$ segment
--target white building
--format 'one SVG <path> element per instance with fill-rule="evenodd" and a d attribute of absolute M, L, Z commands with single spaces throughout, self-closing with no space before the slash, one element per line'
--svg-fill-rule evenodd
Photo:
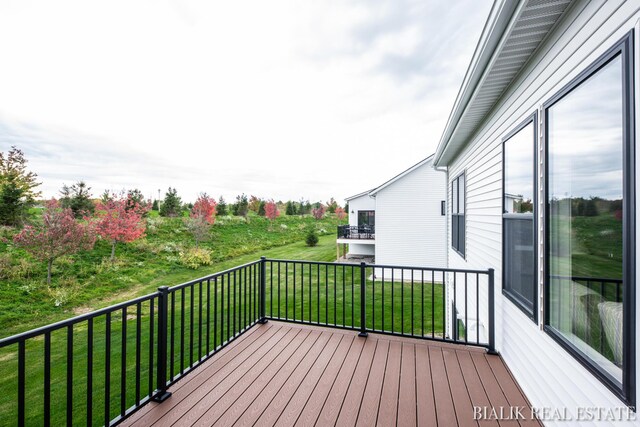
<path fill-rule="evenodd" d="M 349 234 L 341 233 L 336 243 L 349 245 L 349 255 L 353 257 L 375 255 L 375 264 L 401 266 L 446 267 L 446 214 L 444 209 L 446 181 L 445 173 L 433 169 L 433 156 L 430 156 L 372 190 L 347 198 L 349 206 Z"/>
<path fill-rule="evenodd" d="M 435 155 L 435 167 L 447 169 L 448 195 L 448 267 L 459 269 L 495 269 L 495 345 L 534 407 L 567 410 L 575 418 L 582 407 L 616 411 L 637 406 L 638 305 L 640 293 L 636 293 L 637 189 L 635 124 L 639 121 L 640 0 L 513 1 L 501 0 L 494 4 Z M 569 423 L 546 418 L 547 425 L 593 425 L 575 420 Z M 487 326 L 489 315 L 487 307 L 480 307 L 481 330 Z M 533 203 L 513 203 L 514 195 Z M 454 291 L 448 287 L 450 301 Z"/>

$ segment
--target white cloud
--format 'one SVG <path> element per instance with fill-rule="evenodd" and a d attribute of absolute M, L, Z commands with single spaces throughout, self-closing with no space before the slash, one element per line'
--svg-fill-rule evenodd
<path fill-rule="evenodd" d="M 6 149 L 18 139 L 28 156 L 43 152 L 52 157 L 33 159 L 31 165 L 45 183 L 45 194 L 54 195 L 60 182 L 86 179 L 97 193 L 113 185 L 139 187 L 147 194 L 175 185 L 186 200 L 203 191 L 229 199 L 241 192 L 279 199 L 306 197 L 313 200 L 344 197 L 373 187 L 433 152 L 490 6 L 490 1 L 327 1 L 293 0 L 219 2 L 199 1 L 60 1 L 0 1 L 0 94 L 0 119 L 11 132 L 0 132 L 0 149 Z"/>

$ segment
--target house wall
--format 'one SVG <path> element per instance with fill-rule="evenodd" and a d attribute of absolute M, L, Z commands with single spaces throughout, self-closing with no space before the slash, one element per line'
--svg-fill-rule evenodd
<path fill-rule="evenodd" d="M 451 180 L 466 170 L 466 260 L 451 248 L 451 230 L 448 226 L 448 264 L 450 268 L 496 269 L 496 346 L 534 407 L 565 408 L 574 411 L 579 407 L 626 407 L 622 402 L 543 331 L 540 324 L 536 324 L 501 294 L 502 233 L 501 224 L 502 186 L 502 138 L 526 118 L 541 108 L 542 104 L 631 30 L 635 28 L 636 124 L 640 123 L 638 119 L 639 69 L 638 56 L 640 40 L 638 29 L 640 2 L 616 0 L 577 0 L 513 84 L 508 88 L 499 104 L 493 109 L 467 146 L 449 166 L 447 196 L 451 196 Z M 481 309 L 481 322 L 487 326 L 487 311 Z M 544 153 L 539 151 L 538 164 L 542 170 Z M 545 421 L 546 425 L 568 425 L 564 422 Z M 486 298 L 487 287 L 480 287 L 481 298 Z M 539 132 L 539 147 L 543 148 L 543 132 Z M 539 209 L 539 224 L 543 224 L 543 209 Z M 539 239 L 543 245 L 543 230 L 540 226 Z M 543 271 L 539 270 L 539 281 L 543 280 Z M 447 203 L 449 216 L 451 212 L 451 203 Z M 543 116 L 539 113 L 539 127 Z M 539 192 L 540 200 L 544 200 L 543 194 Z M 539 254 L 544 250 L 539 246 Z"/>
<path fill-rule="evenodd" d="M 433 169 L 432 162 L 427 162 L 381 190 L 375 195 L 376 205 L 376 264 L 429 267 L 446 267 L 446 216 L 441 215 L 441 201 L 446 200 L 446 174 Z"/>
<path fill-rule="evenodd" d="M 348 201 L 349 207 L 349 225 L 354 226 L 358 226 L 358 210 L 376 210 L 376 201 L 367 194 L 361 196 Z M 349 253 L 356 255 L 366 255 L 375 256 L 375 244 L 359 244 L 349 243 Z M 377 220 L 377 211 L 376 213 L 376 222 Z"/>

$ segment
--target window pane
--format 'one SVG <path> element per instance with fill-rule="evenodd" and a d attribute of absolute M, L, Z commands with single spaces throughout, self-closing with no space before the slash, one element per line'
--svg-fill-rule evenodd
<path fill-rule="evenodd" d="M 454 179 L 452 183 L 452 213 L 458 213 L 458 179 Z"/>
<path fill-rule="evenodd" d="M 550 325 L 613 380 L 621 384 L 622 348 L 622 312 L 623 243 L 622 234 L 623 178 L 623 91 L 621 58 L 618 56 L 548 109 L 549 155 L 549 258 L 550 292 L 549 307 Z"/>
<path fill-rule="evenodd" d="M 504 142 L 504 240 L 503 253 L 505 270 L 503 283 L 505 292 L 516 301 L 517 305 L 530 316 L 535 317 L 534 304 L 536 296 L 535 266 L 533 201 L 534 191 L 534 125 L 533 120 Z"/>
<path fill-rule="evenodd" d="M 463 173 L 458 179 L 459 183 L 458 184 L 458 212 L 463 214 L 464 212 L 465 214 L 465 199 L 464 201 L 465 193 L 465 176 Z"/>
<path fill-rule="evenodd" d="M 504 197 L 505 213 L 522 213 L 533 212 L 533 196 L 534 182 L 533 171 L 534 161 L 533 156 L 534 148 L 534 124 L 531 122 L 506 141 L 504 145 L 504 155 L 505 159 L 504 170 L 505 175 L 504 190 Z"/>

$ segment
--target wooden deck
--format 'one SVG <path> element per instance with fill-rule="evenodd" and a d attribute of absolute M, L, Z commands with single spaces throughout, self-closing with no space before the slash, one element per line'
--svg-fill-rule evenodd
<path fill-rule="evenodd" d="M 530 407 L 528 402 L 499 356 L 488 355 L 480 349 L 372 334 L 367 338 L 359 338 L 355 332 L 288 324 L 272 321 L 254 327 L 196 370 L 170 388 L 173 395 L 162 404 L 150 403 L 122 423 L 127 426 L 229 426 L 233 425 L 282 426 L 298 425 L 305 426 L 399 425 L 403 426 L 540 425 L 536 420 L 500 421 L 474 421 L 473 405 L 492 408 L 509 407 Z"/>

